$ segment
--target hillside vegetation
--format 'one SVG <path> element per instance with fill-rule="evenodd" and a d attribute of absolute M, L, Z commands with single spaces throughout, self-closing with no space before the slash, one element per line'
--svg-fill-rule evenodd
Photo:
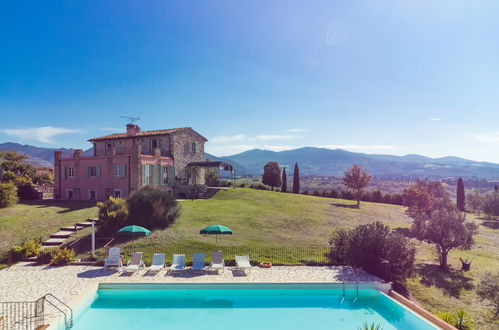
<path fill-rule="evenodd" d="M 327 246 L 331 235 L 337 228 L 349 228 L 379 220 L 403 234 L 407 233 L 412 221 L 405 213 L 404 207 L 393 205 L 362 202 L 360 209 L 354 207 L 354 201 L 245 189 L 233 189 L 220 192 L 210 200 L 181 201 L 181 215 L 170 228 L 154 231 L 151 236 L 125 243 L 124 247 L 136 250 L 163 252 L 170 258 L 173 251 L 189 254 L 198 250 L 207 251 L 220 247 L 242 248 L 239 253 L 244 253 L 244 248 L 268 247 L 272 248 L 289 247 L 281 250 L 289 255 L 290 247 L 309 246 Z M 479 232 L 476 236 L 476 244 L 471 251 L 451 250 L 448 263 L 455 269 L 460 269 L 459 257 L 472 259 L 471 272 L 454 271 L 443 274 L 438 268 L 433 247 L 418 241 L 416 272 L 406 283 L 410 294 L 427 309 L 435 313 L 454 310 L 461 307 L 469 312 L 479 329 L 495 329 L 497 324 L 490 320 L 487 310 L 474 292 L 480 273 L 489 270 L 499 270 L 499 222 L 469 215 L 479 224 Z M 48 235 L 60 226 L 74 223 L 95 215 L 95 207 L 87 203 L 49 203 L 22 204 L 9 208 L 0 210 L 0 247 L 3 251 L 14 242 L 26 238 Z M 216 244 L 214 237 L 200 235 L 199 230 L 211 224 L 223 224 L 234 230 L 234 235 L 226 235 Z M 291 255 L 286 261 L 293 263 L 300 261 Z"/>

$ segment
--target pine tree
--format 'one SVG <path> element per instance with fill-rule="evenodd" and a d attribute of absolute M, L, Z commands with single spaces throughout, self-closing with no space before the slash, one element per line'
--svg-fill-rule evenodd
<path fill-rule="evenodd" d="M 457 189 L 456 204 L 457 208 L 461 211 L 464 211 L 465 209 L 465 193 L 463 179 L 461 178 L 459 178 L 457 182 Z"/>
<path fill-rule="evenodd" d="M 294 167 L 293 180 L 293 193 L 299 194 L 300 192 L 300 185 L 299 170 L 297 162 L 296 162 Z"/>
<path fill-rule="evenodd" d="M 286 169 L 287 168 L 283 167 L 282 177 L 282 181 L 281 192 L 282 192 L 286 193 L 287 191 L 287 180 Z"/>

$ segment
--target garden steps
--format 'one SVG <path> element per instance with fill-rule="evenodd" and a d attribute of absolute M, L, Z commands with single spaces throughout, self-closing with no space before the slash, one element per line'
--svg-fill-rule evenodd
<path fill-rule="evenodd" d="M 96 222 L 94 221 L 87 221 L 86 222 L 82 222 L 75 224 L 78 226 L 87 228 L 85 227 L 91 227 L 93 222 Z"/>
<path fill-rule="evenodd" d="M 71 231 L 63 230 L 64 231 L 60 231 L 54 234 L 50 235 L 50 238 L 68 238 L 75 233 L 73 232 L 75 231 Z"/>
<path fill-rule="evenodd" d="M 65 242 L 66 238 L 50 238 L 42 243 L 42 246 L 59 246 L 63 244 Z"/>
<path fill-rule="evenodd" d="M 75 225 L 77 226 L 73 226 L 61 227 L 60 230 L 63 231 L 70 231 L 74 232 L 78 230 L 84 229 L 86 227 Z"/>

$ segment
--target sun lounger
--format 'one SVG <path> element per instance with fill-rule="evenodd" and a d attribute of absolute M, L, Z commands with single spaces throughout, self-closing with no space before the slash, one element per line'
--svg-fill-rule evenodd
<path fill-rule="evenodd" d="M 150 267 L 148 268 L 148 272 L 152 272 L 156 273 L 158 272 L 165 267 L 165 254 L 163 253 L 155 253 L 153 256 L 152 263 Z"/>
<path fill-rule="evenodd" d="M 173 257 L 172 265 L 169 267 L 168 271 L 179 271 L 184 269 L 185 267 L 185 254 L 174 254 Z"/>
<path fill-rule="evenodd" d="M 194 253 L 193 256 L 193 261 L 191 269 L 194 271 L 203 271 L 205 268 L 205 254 L 203 253 Z"/>
<path fill-rule="evenodd" d="M 224 261 L 222 257 L 222 251 L 214 251 L 213 254 L 212 259 L 210 263 L 210 271 L 212 271 L 222 269 L 222 274 L 224 271 L 225 265 Z"/>
<path fill-rule="evenodd" d="M 242 256 L 235 256 L 236 265 L 236 269 L 239 269 L 244 271 L 247 270 L 248 270 L 249 273 L 251 270 L 251 266 L 250 262 L 249 255 L 246 255 Z"/>
<path fill-rule="evenodd" d="M 132 273 L 132 274 L 138 271 L 142 267 L 144 267 L 144 264 L 142 260 L 143 253 L 141 252 L 134 252 L 131 259 L 128 263 L 123 269 L 123 273 Z"/>
<path fill-rule="evenodd" d="M 122 267 L 120 248 L 114 247 L 109 249 L 108 256 L 105 260 L 104 268 L 105 266 L 105 268 L 113 266 L 120 267 Z"/>

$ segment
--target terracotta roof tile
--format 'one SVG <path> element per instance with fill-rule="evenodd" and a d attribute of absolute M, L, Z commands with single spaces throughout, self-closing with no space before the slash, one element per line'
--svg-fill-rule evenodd
<path fill-rule="evenodd" d="M 188 127 L 182 127 L 184 128 L 179 128 L 165 129 L 157 130 L 143 131 L 139 132 L 132 136 L 131 137 L 151 136 L 158 135 L 169 134 L 173 133 L 190 129 L 192 130 L 192 128 Z M 104 140 L 117 139 L 124 138 L 128 137 L 126 133 L 114 133 L 116 134 L 111 134 L 103 136 L 90 139 L 87 141 L 97 141 Z"/>

